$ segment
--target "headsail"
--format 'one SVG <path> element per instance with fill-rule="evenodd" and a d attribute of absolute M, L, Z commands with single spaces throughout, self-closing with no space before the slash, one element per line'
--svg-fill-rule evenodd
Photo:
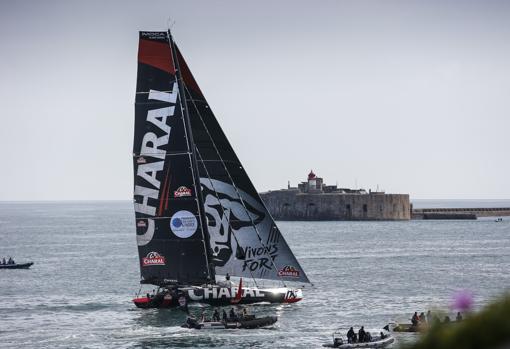
<path fill-rule="evenodd" d="M 208 256 L 209 247 L 203 227 L 205 220 L 198 182 L 189 126 L 182 101 L 182 86 L 178 82 L 178 64 L 171 40 L 167 32 L 140 32 L 138 60 L 138 71 L 135 110 L 135 127 L 133 152 L 134 164 L 134 203 L 136 218 L 137 236 L 142 282 L 159 285 L 171 283 L 191 285 L 204 283 L 214 279 L 214 269 L 210 267 Z"/>
<path fill-rule="evenodd" d="M 211 259 L 217 274 L 229 274 L 236 276 L 288 281 L 309 282 L 308 278 L 290 249 L 253 185 L 232 148 L 178 49 L 177 56 L 183 78 L 187 107 L 196 149 L 202 194 L 207 218 L 211 252 Z"/>

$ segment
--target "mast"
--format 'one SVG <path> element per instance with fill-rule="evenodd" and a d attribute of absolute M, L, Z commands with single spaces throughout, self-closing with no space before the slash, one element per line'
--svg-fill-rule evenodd
<path fill-rule="evenodd" d="M 196 151 L 194 143 L 189 114 L 181 72 L 175 44 L 169 28 L 168 32 L 168 36 L 173 62 L 174 60 L 176 79 L 182 102 L 183 110 L 183 117 L 185 121 L 185 127 L 191 155 L 191 159 L 193 178 L 195 184 L 196 196 L 198 201 L 200 222 L 202 229 L 202 234 L 209 278 L 210 282 L 215 283 L 215 272 L 214 265 L 210 262 L 212 254 L 210 248 L 209 234 L 207 228 L 208 226 L 205 213 L 204 204 L 201 187 Z"/>

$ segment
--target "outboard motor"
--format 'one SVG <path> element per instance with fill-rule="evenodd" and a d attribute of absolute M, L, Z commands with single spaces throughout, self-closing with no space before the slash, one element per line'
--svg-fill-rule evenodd
<path fill-rule="evenodd" d="M 343 339 L 339 337 L 335 338 L 334 339 L 333 346 L 336 347 L 340 347 L 343 343 Z"/>

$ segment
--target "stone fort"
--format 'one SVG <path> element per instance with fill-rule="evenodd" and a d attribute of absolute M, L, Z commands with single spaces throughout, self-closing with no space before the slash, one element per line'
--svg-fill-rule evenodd
<path fill-rule="evenodd" d="M 364 220 L 411 220 L 411 206 L 408 194 L 388 194 L 384 192 L 359 189 L 340 188 L 336 185 L 325 185 L 322 179 L 311 170 L 306 181 L 301 183 L 296 187 L 291 187 L 289 182 L 287 189 L 264 192 L 260 194 L 273 218 L 277 220 Z"/>

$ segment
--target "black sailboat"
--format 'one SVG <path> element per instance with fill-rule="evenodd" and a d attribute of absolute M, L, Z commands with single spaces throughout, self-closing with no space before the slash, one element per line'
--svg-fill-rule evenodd
<path fill-rule="evenodd" d="M 263 203 L 227 139 L 173 39 L 169 32 L 140 32 L 139 41 L 137 87 L 136 92 L 134 146 L 134 203 L 141 276 L 141 283 L 156 285 L 159 291 L 154 295 L 138 297 L 133 300 L 138 307 L 166 307 L 194 301 L 218 305 L 235 303 L 244 304 L 264 301 L 294 303 L 302 298 L 302 290 L 287 287 L 287 282 L 309 283 L 308 279 Z M 255 286 L 239 289 L 231 281 L 217 281 L 221 274 L 253 279 Z M 281 283 L 281 287 L 265 288 L 257 286 L 257 280 L 273 280 Z"/>

